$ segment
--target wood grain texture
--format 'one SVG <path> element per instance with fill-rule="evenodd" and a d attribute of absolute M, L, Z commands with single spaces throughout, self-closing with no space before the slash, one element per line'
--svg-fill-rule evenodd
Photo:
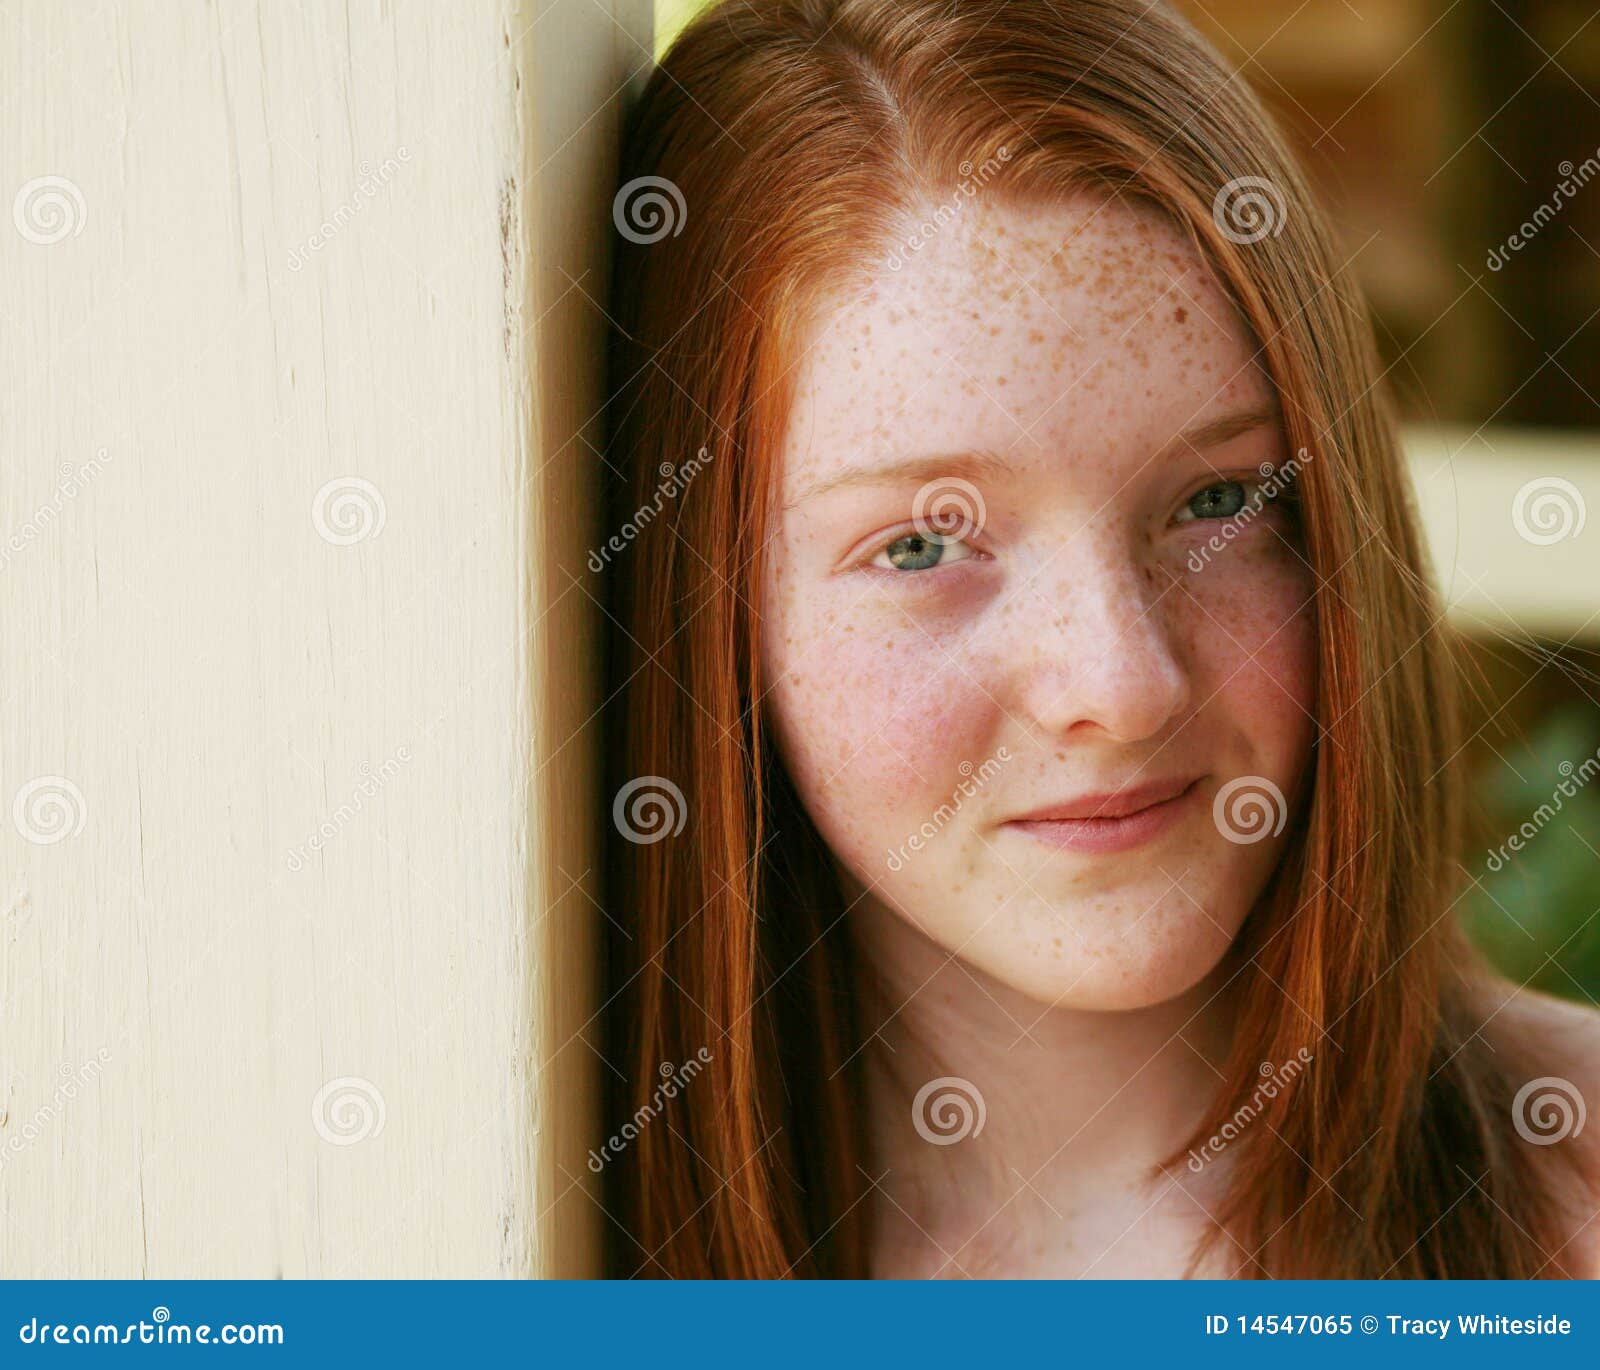
<path fill-rule="evenodd" d="M 601 286 L 619 93 L 649 35 L 648 4 L 586 0 L 428 4 L 115 3 L 94 7 L 0 3 L 0 461 L 0 608 L 7 631 L 0 727 L 0 1274 L 7 1276 L 475 1276 L 585 1273 L 598 1214 L 579 1189 L 593 1057 L 576 1034 L 592 1011 L 588 760 L 593 604 L 549 582 L 565 546 L 585 540 L 593 456 L 576 437 L 598 404 L 599 314 L 561 273 Z"/>

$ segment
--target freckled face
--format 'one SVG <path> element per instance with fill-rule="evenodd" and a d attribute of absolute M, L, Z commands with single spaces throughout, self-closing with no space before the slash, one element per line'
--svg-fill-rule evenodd
<path fill-rule="evenodd" d="M 906 919 L 934 943 L 1043 1003 L 1106 1009 L 1150 1005 L 1183 992 L 1216 966 L 1282 854 L 1279 794 L 1292 806 L 1310 755 L 1315 678 L 1310 572 L 1301 554 L 1290 479 L 1282 430 L 1247 332 L 1194 248 L 1156 212 L 1086 195 L 1063 204 L 1014 206 L 975 200 L 903 264 L 818 312 L 782 451 L 761 605 L 767 715 L 800 798 L 831 850 L 858 917 Z M 1187 785 L 1169 806 L 1149 803 Z M 1145 814 L 1114 818 L 1142 800 Z"/>

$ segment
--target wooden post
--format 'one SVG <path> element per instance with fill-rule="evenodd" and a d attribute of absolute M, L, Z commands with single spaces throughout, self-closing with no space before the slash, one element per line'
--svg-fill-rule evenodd
<path fill-rule="evenodd" d="M 0 1272 L 8 1277 L 467 1277 L 592 1274 L 601 1218 L 584 1191 L 596 1061 L 580 1034 L 592 1014 L 593 840 L 594 604 L 559 573 L 590 543 L 610 199 L 619 112 L 651 57 L 648 0 L 491 0 L 438 4 L 114 3 L 91 11 L 30 0 L 0 17 L 0 620 L 6 624 L 0 738 Z"/>

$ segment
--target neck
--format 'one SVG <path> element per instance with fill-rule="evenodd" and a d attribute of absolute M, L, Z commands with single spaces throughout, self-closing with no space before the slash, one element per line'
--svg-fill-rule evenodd
<path fill-rule="evenodd" d="M 1037 1248 L 1056 1239 L 1078 1213 L 1100 1223 L 1112 1202 L 1138 1208 L 1174 1186 L 1159 1165 L 1186 1143 L 1221 1082 L 1234 1005 L 1223 966 L 1174 999 L 1135 1010 L 1099 1011 L 1041 1004 L 949 954 L 903 918 L 863 900 L 851 917 L 864 975 L 865 1032 L 872 1032 L 864 1063 L 878 1202 L 887 1229 L 906 1237 L 909 1223 L 945 1255 L 970 1247 L 972 1232 L 984 1231 L 984 1246 Z M 1180 1202 L 1196 1198 L 1196 1176 L 1179 1171 Z"/>

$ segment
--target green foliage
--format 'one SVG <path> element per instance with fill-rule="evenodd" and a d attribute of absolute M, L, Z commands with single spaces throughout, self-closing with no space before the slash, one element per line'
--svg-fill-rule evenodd
<path fill-rule="evenodd" d="M 1572 705 L 1531 728 L 1526 752 L 1512 763 L 1497 760 L 1479 781 L 1478 801 L 1488 820 L 1489 845 L 1469 855 L 1463 863 L 1474 880 L 1458 907 L 1469 935 L 1509 978 L 1566 998 L 1600 1003 L 1600 762 L 1596 750 L 1596 719 L 1592 709 Z"/>

